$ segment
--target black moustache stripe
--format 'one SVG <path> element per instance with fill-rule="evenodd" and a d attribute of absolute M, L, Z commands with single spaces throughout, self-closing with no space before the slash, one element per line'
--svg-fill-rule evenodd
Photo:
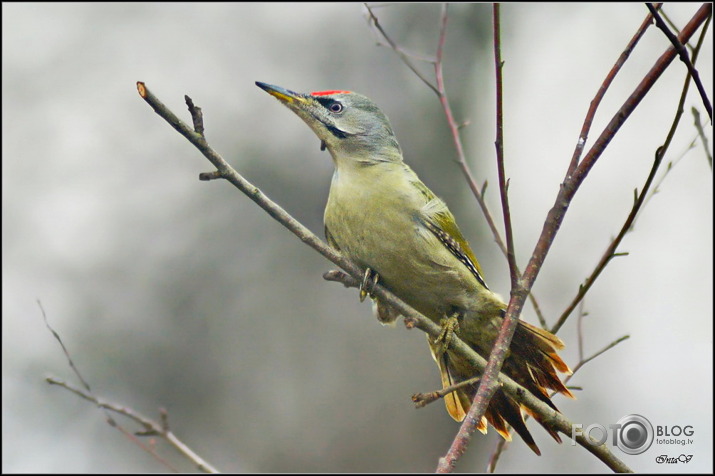
<path fill-rule="evenodd" d="M 335 127 L 324 123 L 324 124 L 329 131 L 336 137 L 342 139 L 346 137 L 347 135 L 346 133 Z"/>

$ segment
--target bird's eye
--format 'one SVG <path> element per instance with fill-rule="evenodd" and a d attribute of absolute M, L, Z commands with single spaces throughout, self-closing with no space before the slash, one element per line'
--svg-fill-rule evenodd
<path fill-rule="evenodd" d="M 333 103 L 329 105 L 329 110 L 334 113 L 340 113 L 344 110 L 344 106 L 339 102 L 333 102 Z"/>

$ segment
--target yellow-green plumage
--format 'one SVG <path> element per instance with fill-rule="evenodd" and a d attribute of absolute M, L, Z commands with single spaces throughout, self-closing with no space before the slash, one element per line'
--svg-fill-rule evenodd
<path fill-rule="evenodd" d="M 256 84 L 280 100 L 308 124 L 331 154 L 336 166 L 324 215 L 326 236 L 330 244 L 361 267 L 376 274 L 380 283 L 424 315 L 438 323 L 451 319 L 450 329 L 482 356 L 487 358 L 500 328 L 506 306 L 501 298 L 487 287 L 477 260 L 444 202 L 435 196 L 403 161 L 401 151 L 387 118 L 369 99 L 356 93 L 337 91 L 301 94 L 262 83 Z M 555 351 L 564 346 L 557 337 L 520 320 L 503 371 L 555 409 L 547 393 L 550 388 L 572 397 L 555 372 L 571 372 Z M 519 405 L 499 389 L 487 409 L 486 418 L 503 437 L 510 439 L 507 424 L 511 425 L 535 452 L 540 453 L 523 421 Z M 442 342 L 428 340 L 433 356 L 439 367 L 444 387 L 478 375 L 478 371 Z M 446 406 L 451 416 L 460 421 L 464 418 L 476 390 L 476 384 L 445 396 Z M 383 323 L 393 321 L 400 315 L 378 299 L 375 304 L 378 317 Z M 559 436 L 544 422 L 539 421 L 558 442 Z M 482 421 L 478 429 L 486 432 L 486 422 Z"/>
<path fill-rule="evenodd" d="M 474 293 L 475 288 L 485 289 L 470 270 L 459 262 L 455 256 L 424 223 L 438 224 L 438 214 L 451 216 L 442 201 L 435 197 L 421 193 L 395 193 L 395 189 L 418 190 L 413 184 L 419 181 L 415 174 L 402 162 L 382 162 L 367 166 L 347 162 L 337 169 L 332 182 L 324 218 L 327 232 L 336 247 L 362 267 L 369 267 L 380 276 L 380 282 L 422 313 L 437 321 L 455 308 L 461 309 L 476 305 L 481 309 L 486 304 L 480 301 L 492 301 L 492 293 Z"/>

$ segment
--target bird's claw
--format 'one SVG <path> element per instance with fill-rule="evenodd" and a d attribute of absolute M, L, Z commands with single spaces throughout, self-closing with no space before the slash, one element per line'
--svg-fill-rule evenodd
<path fill-rule="evenodd" d="M 359 287 L 360 293 L 360 302 L 364 301 L 367 295 L 371 296 L 378 282 L 379 278 L 379 274 L 371 269 L 367 268 L 364 274 L 363 279 Z"/>
<path fill-rule="evenodd" d="M 433 340 L 433 344 L 437 346 L 436 355 L 443 355 L 447 350 L 451 342 L 453 336 L 459 329 L 459 323 L 458 314 L 456 313 L 440 320 L 441 331 L 438 337 Z"/>

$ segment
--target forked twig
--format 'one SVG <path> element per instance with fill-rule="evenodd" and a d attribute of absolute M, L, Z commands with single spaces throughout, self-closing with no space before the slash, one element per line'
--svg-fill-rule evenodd
<path fill-rule="evenodd" d="M 695 83 L 704 106 L 712 122 L 712 106 L 702 83 L 699 73 L 690 60 L 687 50 L 679 40 L 677 36 L 672 33 L 661 17 L 654 5 L 650 3 L 646 3 L 647 8 L 649 9 L 655 20 L 657 27 L 662 30 L 677 52 L 682 62 L 684 63 Z"/>
<path fill-rule="evenodd" d="M 170 430 L 168 424 L 168 416 L 165 410 L 161 409 L 159 423 L 146 417 L 130 408 L 118 405 L 99 399 L 92 394 L 59 379 L 49 377 L 45 379 L 49 384 L 59 386 L 93 403 L 104 411 L 111 411 L 129 418 L 142 426 L 145 430 L 134 433 L 139 436 L 158 436 L 162 438 L 189 460 L 200 470 L 207 473 L 218 473 L 219 471 L 207 462 L 173 434 Z M 137 441 L 140 446 L 174 472 L 179 472 L 169 462 L 162 458 L 151 448 Z M 121 428 L 113 418 L 111 425 L 116 427 L 132 437 L 128 431 Z"/>
<path fill-rule="evenodd" d="M 94 396 L 89 384 L 75 364 L 67 348 L 59 335 L 50 325 L 41 302 L 37 300 L 46 326 L 60 345 L 72 370 L 82 384 L 83 390 L 66 382 L 50 377 L 46 378 L 47 383 L 60 386 L 93 403 L 105 414 L 107 423 L 118 430 L 132 442 L 141 448 L 162 464 L 174 472 L 179 472 L 174 466 L 156 452 L 154 448 L 143 443 L 137 436 L 157 435 L 163 438 L 190 461 L 201 471 L 212 473 L 218 472 L 215 468 L 193 451 L 169 430 L 165 411 L 162 410 L 162 424 L 160 425 L 130 409 L 105 402 Z M 110 415 L 109 410 L 128 417 L 141 425 L 145 430 L 134 434 L 121 425 Z"/>

